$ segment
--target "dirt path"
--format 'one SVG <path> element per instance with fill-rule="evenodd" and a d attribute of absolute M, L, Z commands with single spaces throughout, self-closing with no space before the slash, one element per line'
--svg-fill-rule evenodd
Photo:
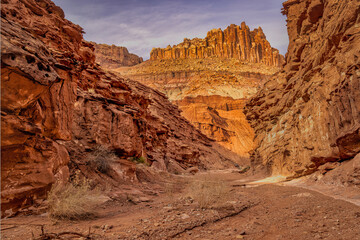
<path fill-rule="evenodd" d="M 108 202 L 98 209 L 99 215 L 98 219 L 76 222 L 65 221 L 59 222 L 53 222 L 46 216 L 24 216 L 6 219 L 2 220 L 2 239 L 27 239 L 38 238 L 41 233 L 41 225 L 44 225 L 44 233 L 57 233 L 65 231 L 71 231 L 87 235 L 90 227 L 90 236 L 94 239 L 233 239 L 334 239 L 360 239 L 360 207 L 345 201 L 335 199 L 313 191 L 292 186 L 279 186 L 275 184 L 253 185 L 246 184 L 252 179 L 245 179 L 238 173 L 232 173 L 228 171 L 219 171 L 206 174 L 200 174 L 185 177 L 164 187 L 164 191 L 159 196 L 147 199 L 138 204 L 134 204 L 130 201 L 125 202 L 115 201 Z M 192 182 L 200 184 L 215 181 L 223 185 L 210 185 L 211 192 L 219 191 L 215 186 L 221 186 L 221 196 L 214 200 L 204 208 L 200 208 L 198 203 L 201 193 L 196 190 L 191 190 Z M 194 193 L 198 196 L 190 197 Z"/>

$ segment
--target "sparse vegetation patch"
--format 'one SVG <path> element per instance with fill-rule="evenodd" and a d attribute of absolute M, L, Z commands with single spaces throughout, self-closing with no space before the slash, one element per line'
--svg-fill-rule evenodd
<path fill-rule="evenodd" d="M 100 172 L 106 174 L 110 171 L 111 167 L 111 162 L 116 161 L 117 157 L 114 152 L 102 146 L 99 146 L 95 151 L 91 152 L 88 156 L 88 160 L 87 164 L 94 169 L 95 169 Z"/>
<path fill-rule="evenodd" d="M 203 178 L 205 179 L 195 181 L 190 184 L 187 190 L 187 196 L 192 198 L 196 202 L 197 202 L 200 208 L 206 208 L 219 207 L 226 204 L 229 198 L 230 188 L 222 180 L 217 179 Z"/>
<path fill-rule="evenodd" d="M 103 201 L 103 197 L 101 195 L 99 190 L 95 189 L 91 189 L 89 180 L 82 179 L 81 181 L 77 174 L 74 180 L 71 182 L 64 185 L 53 185 L 53 186 L 48 195 L 49 216 L 52 218 L 62 220 L 80 220 L 89 218 L 94 216 L 95 214 L 94 210 L 96 205 L 97 205 Z"/>

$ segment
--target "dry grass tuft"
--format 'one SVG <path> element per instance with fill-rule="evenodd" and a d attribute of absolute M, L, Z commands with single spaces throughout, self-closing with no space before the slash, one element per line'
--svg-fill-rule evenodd
<path fill-rule="evenodd" d="M 198 203 L 199 207 L 204 209 L 209 208 L 220 207 L 226 204 L 229 199 L 230 194 L 230 190 L 229 186 L 224 183 L 223 181 L 209 178 L 204 179 L 195 181 L 190 184 L 187 190 L 187 196 L 192 198 L 196 202 Z"/>
<path fill-rule="evenodd" d="M 62 220 L 81 220 L 90 218 L 94 216 L 95 214 L 94 210 L 95 206 L 102 202 L 104 200 L 100 193 L 100 191 L 96 189 L 92 190 L 91 189 L 89 181 L 84 180 L 80 180 L 77 176 L 74 181 L 65 185 L 54 185 L 50 191 L 48 195 L 49 209 L 49 214 L 51 218 Z"/>
<path fill-rule="evenodd" d="M 109 150 L 102 146 L 99 146 L 92 152 L 88 155 L 88 159 L 87 164 L 92 168 L 97 170 L 102 173 L 107 174 L 111 169 L 111 162 L 116 161 L 117 157 L 114 152 Z"/>

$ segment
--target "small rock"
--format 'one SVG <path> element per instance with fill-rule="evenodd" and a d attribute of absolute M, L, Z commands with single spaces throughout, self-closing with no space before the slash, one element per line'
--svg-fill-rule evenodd
<path fill-rule="evenodd" d="M 245 238 L 241 235 L 238 235 L 237 234 L 236 239 L 242 239 Z"/>
<path fill-rule="evenodd" d="M 181 214 L 181 219 L 185 220 L 186 219 L 190 218 L 191 217 L 187 214 Z"/>
<path fill-rule="evenodd" d="M 166 206 L 162 208 L 168 212 L 170 212 L 175 208 L 172 207 Z"/>
<path fill-rule="evenodd" d="M 305 193 L 301 193 L 293 195 L 292 197 L 311 197 L 312 195 L 312 194 L 307 192 Z"/>

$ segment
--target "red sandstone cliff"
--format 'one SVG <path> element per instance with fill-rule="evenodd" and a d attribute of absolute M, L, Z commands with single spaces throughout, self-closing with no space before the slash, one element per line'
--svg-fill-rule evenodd
<path fill-rule="evenodd" d="M 90 42 L 94 45 L 95 49 L 95 54 L 96 58 L 95 61 L 103 67 L 109 69 L 113 69 L 118 68 L 122 66 L 132 66 L 140 63 L 143 62 L 143 59 L 134 54 L 130 53 L 126 47 L 122 47 L 113 45 L 99 44 L 92 42 Z"/>
<path fill-rule="evenodd" d="M 237 59 L 206 58 L 206 59 L 151 60 L 132 67 L 124 67 L 116 70 L 123 75 L 160 91 L 167 95 L 182 111 L 182 115 L 201 131 L 209 137 L 215 140 L 223 146 L 244 157 L 248 157 L 248 151 L 252 149 L 253 145 L 253 131 L 247 122 L 243 113 L 244 102 L 256 93 L 258 87 L 279 69 L 278 68 L 259 64 L 244 63 Z M 230 109 L 224 106 L 232 106 Z"/>
<path fill-rule="evenodd" d="M 185 97 L 184 99 L 175 101 L 176 105 L 182 110 L 181 114 L 203 133 L 217 142 L 221 145 L 241 156 L 248 157 L 248 152 L 253 149 L 253 144 L 254 132 L 247 121 L 243 112 L 243 109 L 247 99 L 234 99 L 230 97 L 226 97 L 215 95 L 209 96 Z"/>
<path fill-rule="evenodd" d="M 251 31 L 244 21 L 240 26 L 232 24 L 223 31 L 220 29 L 214 29 L 208 32 L 206 37 L 203 39 L 196 38 L 191 40 L 189 39 L 184 39 L 184 42 L 172 47 L 170 46 L 164 49 L 158 48 L 153 49 L 150 54 L 150 60 L 166 59 L 209 58 L 212 57 L 234 58 L 253 63 L 263 63 L 270 66 L 274 66 L 278 67 L 282 65 L 284 61 L 282 56 L 277 49 L 272 48 L 270 44 L 266 39 L 265 35 L 260 27 Z"/>
<path fill-rule="evenodd" d="M 195 166 L 205 169 L 233 165 L 241 160 L 235 155 L 224 149 L 203 135 L 180 116 L 178 108 L 171 104 L 164 95 L 141 84 L 105 72 L 96 64 L 93 45 L 82 39 L 82 28 L 65 19 L 63 11 L 49 0 L 3 0 L 1 7 L 1 116 L 1 195 L 2 213 L 9 215 L 20 208 L 34 204 L 45 197 L 52 184 L 56 182 L 66 182 L 72 170 L 78 169 L 87 177 L 119 187 L 121 183 L 131 184 L 137 177 L 136 165 L 128 161 L 129 157 L 145 157 L 147 162 L 154 168 L 174 172 Z M 116 153 L 118 160 L 112 164 L 114 172 L 110 178 L 98 172 L 92 173 L 87 163 L 87 154 L 96 150 L 100 145 Z"/>
<path fill-rule="evenodd" d="M 311 173 L 327 162 L 339 162 L 354 158 L 360 151 L 360 35 L 360 3 L 356 0 L 330 1 L 316 0 L 290 0 L 285 2 L 283 12 L 287 17 L 287 24 L 290 43 L 286 57 L 286 64 L 283 72 L 277 75 L 267 82 L 264 87 L 247 105 L 247 116 L 255 130 L 257 148 L 252 154 L 252 161 L 254 166 L 259 167 L 263 166 L 274 175 L 279 174 L 295 177 Z M 358 175 L 360 166 L 354 162 L 352 174 Z"/>

